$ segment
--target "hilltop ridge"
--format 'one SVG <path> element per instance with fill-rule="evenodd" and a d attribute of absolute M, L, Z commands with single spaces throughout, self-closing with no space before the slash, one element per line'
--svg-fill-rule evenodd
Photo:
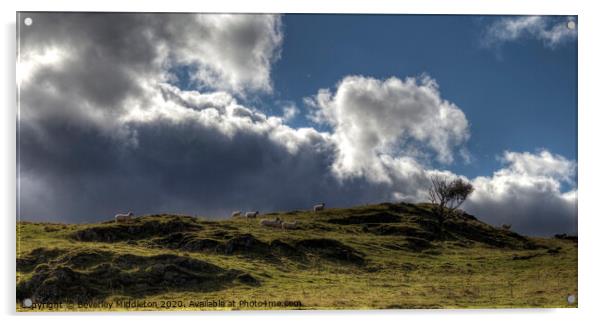
<path fill-rule="evenodd" d="M 425 279 L 442 276 L 435 281 L 456 289 L 460 274 L 479 273 L 488 286 L 500 281 L 494 278 L 511 278 L 503 273 L 494 273 L 517 262 L 527 262 L 533 266 L 544 261 L 544 270 L 563 256 L 569 257 L 565 261 L 576 260 L 576 242 L 566 240 L 529 238 L 505 229 L 493 227 L 464 212 L 456 213 L 444 222 L 443 237 L 437 236 L 437 221 L 430 204 L 383 203 L 349 208 L 330 208 L 320 212 L 300 211 L 277 212 L 260 215 L 260 219 L 265 218 L 299 222 L 297 228 L 285 230 L 261 226 L 258 220 L 239 218 L 213 221 L 184 215 L 148 215 L 135 218 L 129 223 L 108 222 L 82 225 L 33 223 L 23 222 L 18 224 L 23 235 L 31 238 L 18 249 L 17 269 L 18 273 L 17 299 L 32 297 L 39 301 L 74 300 L 83 301 L 122 298 L 154 298 L 169 292 L 188 295 L 218 296 L 223 293 L 258 291 L 271 295 L 290 298 L 294 291 L 282 287 L 306 288 L 322 281 L 320 274 L 345 287 L 349 284 L 340 282 L 342 276 L 362 286 L 367 279 L 403 285 L 392 291 L 385 289 L 383 302 L 388 303 L 377 307 L 395 307 L 390 294 L 403 289 L 423 289 Z M 409 304 L 404 300 L 403 307 L 445 307 L 444 297 L 440 296 Z M 320 303 L 313 301 L 315 297 L 300 298 L 303 307 L 321 308 Z M 416 287 L 412 287 L 411 281 L 399 282 L 399 276 L 416 279 Z M 351 305 L 347 302 L 335 307 Z"/>

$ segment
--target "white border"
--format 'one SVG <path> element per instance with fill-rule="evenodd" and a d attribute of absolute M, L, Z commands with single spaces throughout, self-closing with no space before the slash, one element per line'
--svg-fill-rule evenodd
<path fill-rule="evenodd" d="M 20 1 L 2 1 L 2 32 L 2 75 L 0 89 L 2 95 L 0 179 L 2 184 L 1 200 L 3 225 L 1 278 L 3 282 L 0 303 L 3 319 L 25 323 L 57 322 L 62 324 L 80 322 L 105 324 L 107 320 L 130 321 L 134 319 L 152 323 L 164 322 L 167 317 L 175 316 L 185 322 L 214 321 L 261 323 L 323 321 L 336 321 L 348 323 L 417 321 L 424 322 L 477 323 L 507 323 L 514 320 L 544 320 L 548 323 L 579 323 L 598 318 L 597 305 L 600 293 L 600 273 L 602 273 L 599 250 L 602 225 L 598 194 L 602 180 L 600 169 L 602 162 L 600 145 L 602 116 L 599 101 L 601 48 L 599 39 L 602 26 L 599 8 L 596 1 L 518 0 L 409 0 L 402 1 L 384 0 L 262 0 L 240 1 L 230 0 L 208 1 L 188 1 L 172 0 L 160 2 L 115 0 L 84 1 L 70 0 L 24 0 Z M 127 314 L 117 315 L 104 313 L 99 316 L 59 315 L 22 315 L 14 313 L 15 207 L 16 142 L 15 67 L 15 13 L 17 11 L 94 11 L 207 12 L 367 13 L 448 14 L 558 14 L 579 16 L 579 149 L 578 153 L 579 173 L 579 309 L 543 310 L 457 310 L 435 311 L 349 311 L 267 312 L 175 313 Z"/>
<path fill-rule="evenodd" d="M 379 0 L 315 0 L 293 1 L 261 0 L 248 1 L 232 0 L 208 1 L 166 1 L 161 3 L 157 2 L 125 1 L 106 1 L 84 2 L 69 0 L 53 0 L 52 2 L 25 0 L 18 4 L 18 11 L 38 11 L 42 10 L 59 11 L 136 11 L 159 12 L 245 12 L 268 13 L 395 13 L 418 14 L 426 13 L 439 14 L 555 14 L 571 15 L 579 13 L 577 3 L 582 1 L 536 0 L 525 1 L 521 0 L 490 0 L 485 3 L 481 0 L 457 0 L 452 2 L 443 0 L 409 0 L 401 1 Z"/>

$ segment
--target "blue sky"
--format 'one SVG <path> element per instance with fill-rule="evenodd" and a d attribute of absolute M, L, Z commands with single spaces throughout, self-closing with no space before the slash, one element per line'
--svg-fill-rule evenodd
<path fill-rule="evenodd" d="M 356 74 L 378 78 L 417 76 L 425 72 L 438 81 L 442 97 L 454 103 L 462 109 L 470 124 L 471 139 L 466 143 L 473 160 L 467 164 L 459 160 L 446 168 L 470 177 L 490 174 L 501 166 L 497 157 L 504 151 L 532 151 L 544 148 L 573 160 L 577 159 L 577 46 L 576 40 L 550 49 L 538 39 L 520 39 L 495 49 L 482 45 L 486 27 L 501 17 L 495 16 L 374 15 L 314 15 L 296 14 L 284 16 L 283 22 L 285 37 L 280 58 L 273 67 L 274 94 L 262 97 L 263 104 L 274 105 L 274 114 L 282 106 L 273 103 L 278 100 L 295 102 L 299 109 L 304 110 L 303 98 L 313 96 L 319 88 L 333 88 L 345 75 Z M 291 124 L 303 127 L 307 122 L 301 113 Z"/>

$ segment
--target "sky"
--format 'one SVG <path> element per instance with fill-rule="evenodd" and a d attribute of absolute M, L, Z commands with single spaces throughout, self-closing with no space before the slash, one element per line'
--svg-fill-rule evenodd
<path fill-rule="evenodd" d="M 493 225 L 512 224 L 514 229 L 524 234 L 541 235 L 577 232 L 577 17 L 551 16 L 329 15 L 251 15 L 20 13 L 17 73 L 19 88 L 19 215 L 20 219 L 85 223 L 109 219 L 114 213 L 132 210 L 136 215 L 163 212 L 201 215 L 211 218 L 227 217 L 233 210 L 258 210 L 262 212 L 310 208 L 316 201 L 339 207 L 387 201 L 425 202 L 431 176 L 459 177 L 472 182 L 476 190 L 462 208 Z M 23 18 L 32 17 L 33 25 L 23 25 Z"/>

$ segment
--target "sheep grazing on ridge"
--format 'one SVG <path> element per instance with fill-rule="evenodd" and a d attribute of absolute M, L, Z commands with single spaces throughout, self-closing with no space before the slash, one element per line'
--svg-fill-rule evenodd
<path fill-rule="evenodd" d="M 281 228 L 282 220 L 281 220 L 278 218 L 277 218 L 273 220 L 265 219 L 263 219 L 260 221 L 260 225 L 264 226 L 269 227 Z"/>
<path fill-rule="evenodd" d="M 249 219 L 250 218 L 257 218 L 257 217 L 259 213 L 260 212 L 257 211 L 253 212 L 246 212 L 245 214 L 245 218 Z"/>
<path fill-rule="evenodd" d="M 505 230 L 510 230 L 512 226 L 511 224 L 502 224 L 502 229 Z"/>
<path fill-rule="evenodd" d="M 313 211 L 316 212 L 323 210 L 324 210 L 325 206 L 325 203 L 321 203 L 313 206 Z"/>
<path fill-rule="evenodd" d="M 281 222 L 281 226 L 283 230 L 292 229 L 297 229 L 297 221 L 292 221 L 294 222 Z"/>
<path fill-rule="evenodd" d="M 234 211 L 231 215 L 232 218 L 241 216 L 242 212 L 240 211 Z"/>
<path fill-rule="evenodd" d="M 127 214 L 117 214 L 113 217 L 115 217 L 115 222 L 118 223 L 123 223 L 128 222 L 132 219 L 134 215 L 132 212 L 128 212 Z"/>

